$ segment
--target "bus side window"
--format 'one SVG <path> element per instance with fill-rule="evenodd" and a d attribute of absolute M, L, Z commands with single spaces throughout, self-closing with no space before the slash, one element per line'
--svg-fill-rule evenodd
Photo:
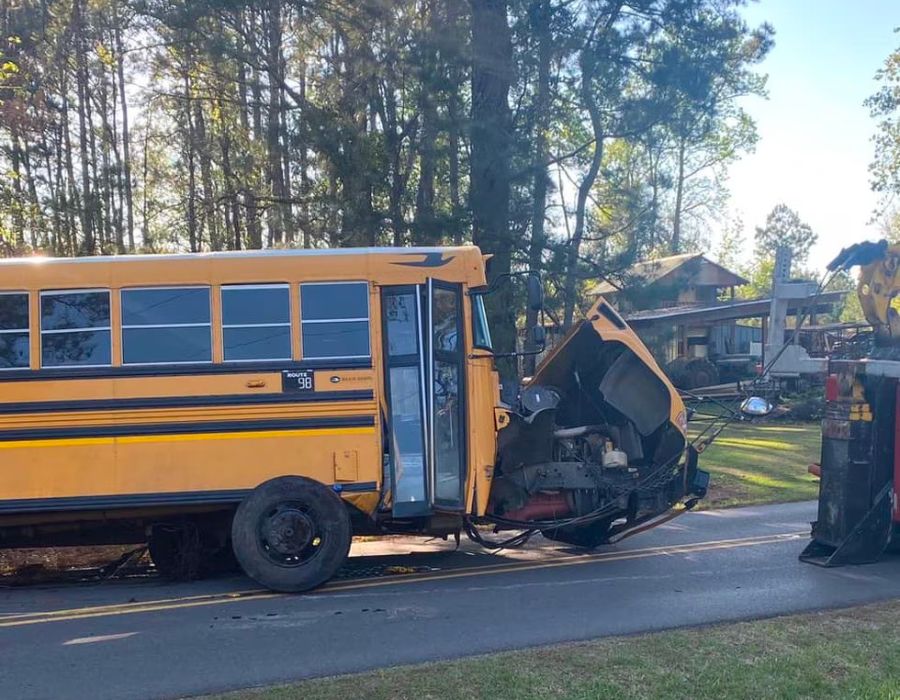
<path fill-rule="evenodd" d="M 291 348 L 290 291 L 288 285 L 235 285 L 221 287 L 224 361 L 240 361 L 291 360 Z"/>
<path fill-rule="evenodd" d="M 27 293 L 7 292 L 0 292 L 0 369 L 17 369 L 29 367 L 29 302 Z"/>
<path fill-rule="evenodd" d="M 158 287 L 125 289 L 121 291 L 123 364 L 207 363 L 212 361 L 210 287 Z"/>
<path fill-rule="evenodd" d="M 41 292 L 41 351 L 43 367 L 98 366 L 110 366 L 111 357 L 110 290 L 60 290 Z"/>
<path fill-rule="evenodd" d="M 368 293 L 368 284 L 364 282 L 341 282 L 337 283 L 303 283 L 300 287 L 303 359 L 370 358 Z"/>

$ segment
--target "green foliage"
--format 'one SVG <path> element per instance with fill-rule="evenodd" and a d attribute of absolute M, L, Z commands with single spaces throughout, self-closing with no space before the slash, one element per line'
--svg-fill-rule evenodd
<path fill-rule="evenodd" d="M 512 0 L 464 3 L 433 0 L 265 0 L 20 0 L 0 16 L 0 227 L 8 254 L 32 250 L 62 255 L 249 248 L 478 243 L 495 256 L 495 272 L 532 265 L 544 269 L 555 317 L 563 322 L 590 301 L 589 291 L 598 278 L 617 273 L 639 258 L 681 250 L 703 250 L 725 202 L 724 169 L 756 143 L 755 124 L 738 106 L 740 96 L 765 93 L 765 80 L 755 69 L 772 45 L 772 27 L 749 28 L 739 14 L 745 0 L 665 0 L 625 4 L 603 0 Z M 498 23 L 490 34 L 474 32 L 476 12 Z"/>
<path fill-rule="evenodd" d="M 797 266 L 803 266 L 807 261 L 810 249 L 818 239 L 818 235 L 812 230 L 810 226 L 801 220 L 798 213 L 784 204 L 778 204 L 770 212 L 763 227 L 757 227 L 755 232 L 756 254 L 758 259 L 769 257 L 774 258 L 776 250 L 779 246 L 785 246 L 791 250 L 793 263 Z"/>
<path fill-rule="evenodd" d="M 735 290 L 739 298 L 752 299 L 769 296 L 771 293 L 774 268 L 774 257 L 766 256 L 755 260 L 748 266 L 738 268 L 741 275 L 748 279 L 749 283 Z"/>
<path fill-rule="evenodd" d="M 873 190 L 883 196 L 885 204 L 890 204 L 893 198 L 900 193 L 900 48 L 889 55 L 875 77 L 880 84 L 879 90 L 865 101 L 872 117 L 877 120 L 877 131 L 873 138 L 875 157 L 870 166 L 871 183 Z"/>
<path fill-rule="evenodd" d="M 731 220 L 724 228 L 719 238 L 715 256 L 718 263 L 729 270 L 736 271 L 744 267 L 742 262 L 744 247 L 744 222 L 739 216 Z"/>

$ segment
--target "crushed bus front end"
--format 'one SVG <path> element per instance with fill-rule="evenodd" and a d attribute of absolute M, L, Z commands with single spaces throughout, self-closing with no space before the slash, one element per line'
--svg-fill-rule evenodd
<path fill-rule="evenodd" d="M 509 423 L 498 435 L 498 462 L 492 485 L 487 518 L 500 529 L 539 529 L 545 537 L 572 545 L 592 547 L 651 525 L 684 508 L 689 508 L 705 495 L 709 475 L 697 468 L 697 453 L 687 445 L 685 407 L 677 392 L 645 346 L 614 309 L 602 298 L 550 353 L 521 391 L 517 406 L 510 410 Z"/>

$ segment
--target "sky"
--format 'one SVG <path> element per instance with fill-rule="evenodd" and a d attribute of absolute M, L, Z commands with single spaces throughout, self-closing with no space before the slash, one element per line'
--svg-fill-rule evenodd
<path fill-rule="evenodd" d="M 879 199 L 870 189 L 868 166 L 874 152 L 871 141 L 876 125 L 862 102 L 878 88 L 873 76 L 890 53 L 900 45 L 900 36 L 893 29 L 900 26 L 900 0 L 762 0 L 750 4 L 744 13 L 751 26 L 767 21 L 775 27 L 775 46 L 758 70 L 768 74 L 768 99 L 746 98 L 742 105 L 756 120 L 760 139 L 754 151 L 730 167 L 731 216 L 740 215 L 745 225 L 745 244 L 748 254 L 752 251 L 754 227 L 762 225 L 770 209 L 782 202 L 795 209 L 820 237 L 810 256 L 811 265 L 821 270 L 846 244 L 880 237 L 877 225 L 869 224 Z"/>

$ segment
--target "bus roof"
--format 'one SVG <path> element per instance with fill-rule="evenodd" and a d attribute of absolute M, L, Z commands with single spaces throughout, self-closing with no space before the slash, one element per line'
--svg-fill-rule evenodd
<path fill-rule="evenodd" d="M 198 284 L 224 284 L 228 283 L 322 281 L 348 279 L 373 281 L 380 284 L 419 284 L 429 277 L 478 287 L 485 284 L 485 258 L 476 246 L 445 247 L 301 249 L 278 249 L 195 253 L 92 256 L 73 258 L 56 258 L 37 256 L 0 259 L 0 290 L 105 287 L 140 285 Z"/>

